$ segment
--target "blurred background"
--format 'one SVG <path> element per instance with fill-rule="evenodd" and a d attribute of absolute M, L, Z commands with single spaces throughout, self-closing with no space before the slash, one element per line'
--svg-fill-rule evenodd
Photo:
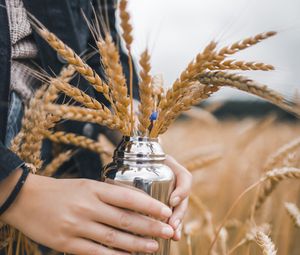
<path fill-rule="evenodd" d="M 134 54 L 136 58 L 147 46 L 152 54 L 153 74 L 163 74 L 165 86 L 170 86 L 180 73 L 193 58 L 200 51 L 212 40 L 217 40 L 220 46 L 225 46 L 244 38 L 262 32 L 272 30 L 279 31 L 278 35 L 254 47 L 237 54 L 236 58 L 267 63 L 275 66 L 276 71 L 268 72 L 252 72 L 244 74 L 282 93 L 290 98 L 294 96 L 296 89 L 300 87 L 300 82 L 298 75 L 300 68 L 300 0 L 287 0 L 283 1 L 275 0 L 254 1 L 240 0 L 212 0 L 208 1 L 190 0 L 130 0 L 129 7 L 131 12 L 135 38 L 134 45 Z M 258 98 L 227 88 L 214 95 L 211 100 L 253 100 L 257 102 Z"/>

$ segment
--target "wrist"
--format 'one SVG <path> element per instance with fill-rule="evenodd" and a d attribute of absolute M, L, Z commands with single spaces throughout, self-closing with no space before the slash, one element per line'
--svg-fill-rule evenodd
<path fill-rule="evenodd" d="M 24 166 L 23 168 L 19 169 L 16 170 L 10 177 L 10 178 L 5 181 L 2 185 L 6 192 L 9 190 L 11 190 L 9 194 L 5 199 L 3 203 L 0 206 L 0 219 L 5 221 L 5 219 L 4 215 L 11 215 L 11 212 L 6 214 L 7 211 L 10 211 L 10 209 L 15 203 L 21 192 L 25 182 L 30 172 L 28 168 Z M 13 185 L 13 188 L 11 189 L 10 185 Z M 16 183 L 16 179 L 17 177 L 17 181 Z"/>
<path fill-rule="evenodd" d="M 18 168 L 19 169 L 14 170 L 8 177 L 1 181 L 0 182 L 0 205 L 2 205 L 10 194 L 14 188 L 19 179 L 22 174 L 22 169 Z"/>

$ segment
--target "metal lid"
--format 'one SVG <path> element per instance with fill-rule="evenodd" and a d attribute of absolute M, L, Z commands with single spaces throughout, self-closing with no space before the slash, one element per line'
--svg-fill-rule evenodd
<path fill-rule="evenodd" d="M 160 145 L 157 138 L 141 137 L 131 137 L 125 136 L 119 145 L 116 149 L 114 154 L 114 158 L 118 160 L 119 159 L 131 161 L 161 161 L 165 160 L 165 154 Z"/>

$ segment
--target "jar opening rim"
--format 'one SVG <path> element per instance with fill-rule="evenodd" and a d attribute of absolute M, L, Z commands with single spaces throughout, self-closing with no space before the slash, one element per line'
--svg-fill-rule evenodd
<path fill-rule="evenodd" d="M 152 138 L 144 136 L 145 137 L 141 136 L 123 136 L 123 140 L 128 141 L 147 141 L 154 142 L 158 142 L 158 138 Z"/>

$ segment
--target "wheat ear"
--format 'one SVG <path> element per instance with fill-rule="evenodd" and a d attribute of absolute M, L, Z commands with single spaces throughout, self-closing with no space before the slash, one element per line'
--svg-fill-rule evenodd
<path fill-rule="evenodd" d="M 131 24 L 130 23 L 130 15 L 127 10 L 127 6 L 128 2 L 127 0 L 121 0 L 119 5 L 120 17 L 121 23 L 121 27 L 123 31 L 122 36 L 125 42 L 127 50 L 130 51 L 132 42 L 133 42 L 132 31 L 133 29 Z"/>
<path fill-rule="evenodd" d="M 96 110 L 75 106 L 61 105 L 49 104 L 44 107 L 48 112 L 62 119 L 76 120 L 77 121 L 94 123 L 108 127 L 115 130 L 118 130 L 124 134 L 128 131 L 123 129 L 125 128 L 117 117 L 111 114 L 110 110 Z"/>
<path fill-rule="evenodd" d="M 53 79 L 51 83 L 55 86 L 55 88 L 61 91 L 68 96 L 72 98 L 76 101 L 82 104 L 88 108 L 93 109 L 100 110 L 104 108 L 104 105 L 99 102 L 95 99 L 91 97 L 81 90 L 71 85 L 70 84 L 59 79 Z"/>
<path fill-rule="evenodd" d="M 112 91 L 112 97 L 115 103 L 118 116 L 126 127 L 129 128 L 129 121 L 128 108 L 130 104 L 130 100 L 128 96 L 128 91 L 125 77 L 123 71 L 122 65 L 121 65 L 119 52 L 117 48 L 110 35 L 106 34 L 105 41 L 99 37 L 97 41 L 97 46 L 100 52 L 101 56 L 101 60 L 105 67 L 105 71 L 110 82 L 109 83 L 111 87 Z"/>
<path fill-rule="evenodd" d="M 140 100 L 139 109 L 140 112 L 138 117 L 139 121 L 139 131 L 142 136 L 148 135 L 147 134 L 147 132 L 150 125 L 150 116 L 152 112 L 154 107 L 153 94 L 153 90 L 151 84 L 151 80 L 152 78 L 150 74 L 151 67 L 150 62 L 150 56 L 148 50 L 146 49 L 141 55 L 140 60 L 139 62 L 141 67 L 140 76 L 141 79 L 139 85 Z"/>
<path fill-rule="evenodd" d="M 56 157 L 43 169 L 42 174 L 44 176 L 53 176 L 60 166 L 61 166 L 66 162 L 73 156 L 74 152 L 75 151 L 69 150 L 61 153 Z"/>
<path fill-rule="evenodd" d="M 260 33 L 254 36 L 250 37 L 247 38 L 241 41 L 236 42 L 229 46 L 224 47 L 219 51 L 218 52 L 219 59 L 223 59 L 224 57 L 228 55 L 232 55 L 240 51 L 248 48 L 257 44 L 262 41 L 274 36 L 278 33 L 274 31 L 267 31 L 269 32 Z"/>
<path fill-rule="evenodd" d="M 207 86 L 198 82 L 194 82 L 192 86 L 188 89 L 182 90 L 181 95 L 174 104 L 168 105 L 169 108 L 167 108 L 161 111 L 157 120 L 154 125 L 153 129 L 151 130 L 150 137 L 156 137 L 160 134 L 163 134 L 173 122 L 182 112 L 190 109 L 194 105 L 198 104 L 202 100 L 207 98 L 213 93 L 218 90 L 218 86 Z"/>
<path fill-rule="evenodd" d="M 244 245 L 254 241 L 256 240 L 257 233 L 260 232 L 266 233 L 270 232 L 270 225 L 265 223 L 260 226 L 255 226 L 251 228 L 250 229 L 246 234 L 244 238 L 240 241 L 232 248 L 230 250 L 228 253 L 228 255 L 232 254 L 235 250 Z"/>
<path fill-rule="evenodd" d="M 133 102 L 133 66 L 131 50 L 131 46 L 133 41 L 132 32 L 133 28 L 130 22 L 130 15 L 128 11 L 127 12 L 127 7 L 128 1 L 126 0 L 121 0 L 119 6 L 121 24 L 120 24 L 123 31 L 122 36 L 122 37 L 125 42 L 126 47 L 128 51 L 129 76 L 129 84 L 130 104 L 130 120 L 131 124 L 130 133 L 132 134 L 134 127 L 134 112 L 133 107 L 134 109 Z"/>
<path fill-rule="evenodd" d="M 275 189 L 280 182 L 286 179 L 300 179 L 300 169 L 296 168 L 288 167 L 283 167 L 266 172 L 265 176 L 267 177 L 265 185 L 262 188 L 258 197 L 255 207 L 255 211 L 257 211 L 263 204 L 270 195 Z"/>
<path fill-rule="evenodd" d="M 16 141 L 21 142 L 18 145 L 13 142 L 13 147 L 12 147 L 22 160 L 30 164 L 33 164 L 38 170 L 42 165 L 42 161 L 40 158 L 40 152 L 42 144 L 43 137 L 42 132 L 46 127 L 47 123 L 46 115 L 42 106 L 42 97 L 45 91 L 45 87 L 43 85 L 36 93 L 34 98 L 30 101 L 29 106 L 25 111 L 24 117 L 22 121 L 22 127 L 20 133 L 16 136 Z"/>
<path fill-rule="evenodd" d="M 264 170 L 267 171 L 274 168 L 279 166 L 288 156 L 296 151 L 300 148 L 300 137 L 294 139 L 288 143 L 279 148 L 279 149 L 268 158 L 266 164 L 265 162 Z"/>
<path fill-rule="evenodd" d="M 87 149 L 96 153 L 101 154 L 103 153 L 108 154 L 108 152 L 102 148 L 102 146 L 100 143 L 93 140 L 84 136 L 77 135 L 72 133 L 66 133 L 61 131 L 57 132 L 53 132 L 46 130 L 43 133 L 45 137 L 52 141 L 53 142 L 67 144 L 77 146 L 82 148 Z"/>
<path fill-rule="evenodd" d="M 256 71 L 270 71 L 275 69 L 273 65 L 257 62 L 251 62 L 232 60 L 228 60 L 221 62 L 217 62 L 217 61 L 205 64 L 204 67 L 208 69 L 209 70 L 215 71 L 216 70 L 240 70 L 245 71 L 249 70 Z"/>
<path fill-rule="evenodd" d="M 276 255 L 277 253 L 275 246 L 270 237 L 263 232 L 262 231 L 258 231 L 256 234 L 256 240 L 257 244 L 261 247 L 264 255 Z"/>
<path fill-rule="evenodd" d="M 110 95 L 110 91 L 109 87 L 92 68 L 69 47 L 65 44 L 54 34 L 49 31 L 31 15 L 29 15 L 31 20 L 32 25 L 41 36 L 45 40 L 46 40 L 51 47 L 63 58 L 70 64 L 73 65 L 77 72 L 81 74 L 94 88 L 97 91 L 103 94 L 107 100 L 111 103 L 112 107 L 114 105 Z"/>
<path fill-rule="evenodd" d="M 284 205 L 289 215 L 293 221 L 296 227 L 299 228 L 300 228 L 300 211 L 296 204 L 292 203 L 287 203 L 287 201 Z"/>
<path fill-rule="evenodd" d="M 265 85 L 260 85 L 256 83 L 248 78 L 240 75 L 218 71 L 219 72 L 204 72 L 198 75 L 198 80 L 202 83 L 207 85 L 211 84 L 222 87 L 224 86 L 228 86 L 239 90 L 244 91 L 262 98 L 292 113 L 299 115 L 299 112 L 290 105 L 291 103 L 286 100 L 283 96 L 275 91 L 270 89 Z"/>

